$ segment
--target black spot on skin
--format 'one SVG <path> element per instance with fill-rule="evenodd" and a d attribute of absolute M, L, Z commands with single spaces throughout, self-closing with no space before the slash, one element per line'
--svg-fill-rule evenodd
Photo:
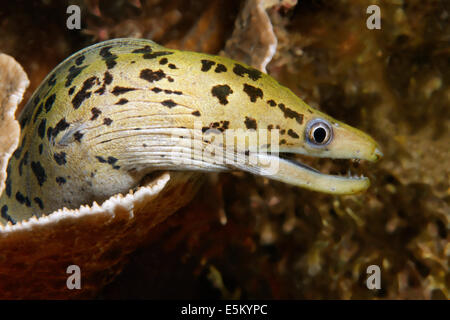
<path fill-rule="evenodd" d="M 192 111 L 192 115 L 200 117 L 201 115 L 199 111 L 198 110 L 193 112 Z"/>
<path fill-rule="evenodd" d="M 286 140 L 285 139 L 281 139 L 283 140 L 280 140 L 280 145 L 285 144 L 286 144 Z"/>
<path fill-rule="evenodd" d="M 299 138 L 299 136 L 296 132 L 291 129 L 289 129 L 287 133 L 288 133 L 288 135 L 294 138 Z"/>
<path fill-rule="evenodd" d="M 100 163 L 107 163 L 107 159 L 106 161 L 103 157 L 99 156 L 95 156 Z"/>
<path fill-rule="evenodd" d="M 119 57 L 118 56 L 114 54 L 111 53 L 110 50 L 112 47 L 113 46 L 109 46 L 101 49 L 99 54 L 105 62 L 108 69 L 112 69 L 117 64 L 115 60 Z"/>
<path fill-rule="evenodd" d="M 235 67 L 233 68 L 233 72 L 238 75 L 242 77 L 246 74 L 248 75 L 248 77 L 254 81 L 259 80 L 257 79 L 261 78 L 261 71 L 251 68 L 247 68 L 239 64 L 235 64 Z"/>
<path fill-rule="evenodd" d="M 94 92 L 95 93 L 101 95 L 102 95 L 105 93 L 106 89 L 106 85 L 108 85 L 112 83 L 113 79 L 112 75 L 107 71 L 104 73 L 103 82 L 103 83 L 101 87 Z"/>
<path fill-rule="evenodd" d="M 161 56 L 170 55 L 174 53 L 172 52 L 164 51 L 160 51 L 160 52 L 149 53 L 145 53 L 143 56 L 144 59 L 153 59 Z"/>
<path fill-rule="evenodd" d="M 215 133 L 224 132 L 229 126 L 229 121 L 221 121 L 219 122 L 221 123 L 217 122 L 210 123 L 208 127 L 203 127 L 202 130 L 203 133 L 208 130 L 210 129 Z"/>
<path fill-rule="evenodd" d="M 52 134 L 53 129 L 52 127 L 48 127 L 47 132 L 47 137 L 49 141 L 50 141 Z"/>
<path fill-rule="evenodd" d="M 51 109 L 55 101 L 56 97 L 55 93 L 54 95 L 53 93 L 52 95 L 48 97 L 45 103 L 45 108 L 46 112 L 49 112 Z"/>
<path fill-rule="evenodd" d="M 78 109 L 81 105 L 83 101 L 91 96 L 91 92 L 87 90 L 93 87 L 93 86 L 98 79 L 97 77 L 93 76 L 84 81 L 82 88 L 79 90 L 72 100 L 72 104 L 74 108 L 74 109 Z"/>
<path fill-rule="evenodd" d="M 309 109 L 306 110 L 310 113 L 313 114 L 313 111 Z"/>
<path fill-rule="evenodd" d="M 57 75 L 53 74 L 52 75 L 50 78 L 47 83 L 49 87 L 53 87 L 56 83 L 56 76 Z"/>
<path fill-rule="evenodd" d="M 28 197 L 25 197 L 19 190 L 16 194 L 16 199 L 20 204 L 24 204 L 28 207 L 31 207 L 31 203 Z"/>
<path fill-rule="evenodd" d="M 255 130 L 257 129 L 257 125 L 256 120 L 252 118 L 246 117 L 244 122 L 248 130 L 249 129 L 255 129 Z"/>
<path fill-rule="evenodd" d="M 273 100 L 268 100 L 267 103 L 272 107 L 276 106 L 277 105 L 275 101 Z"/>
<path fill-rule="evenodd" d="M 273 125 L 271 124 L 267 126 L 267 128 L 270 132 L 273 128 Z"/>
<path fill-rule="evenodd" d="M 179 95 L 181 95 L 184 94 L 180 91 L 173 91 L 174 94 Z"/>
<path fill-rule="evenodd" d="M 81 142 L 81 140 L 84 134 L 79 131 L 76 131 L 74 134 L 74 139 L 79 142 Z"/>
<path fill-rule="evenodd" d="M 171 69 L 177 69 L 177 67 L 175 65 L 170 63 L 169 65 L 168 63 L 168 67 Z"/>
<path fill-rule="evenodd" d="M 12 187 L 12 181 L 10 175 L 10 174 L 9 172 L 6 180 L 5 183 L 5 191 L 7 196 L 10 197 L 11 197 Z"/>
<path fill-rule="evenodd" d="M 163 58 L 158 62 L 162 65 L 164 65 L 168 63 L 168 59 L 164 57 L 165 58 Z"/>
<path fill-rule="evenodd" d="M 215 65 L 215 62 L 210 60 L 202 59 L 204 60 L 201 60 L 202 65 L 201 70 L 201 71 L 206 72 L 210 70 L 213 65 Z"/>
<path fill-rule="evenodd" d="M 85 57 L 86 56 L 82 55 L 80 56 L 75 60 L 75 64 L 77 65 L 81 65 L 85 59 Z"/>
<path fill-rule="evenodd" d="M 110 156 L 107 160 L 100 156 L 96 156 L 96 157 L 100 163 L 107 163 L 111 165 L 113 169 L 117 170 L 120 169 L 120 166 L 113 165 L 118 161 L 118 159 Z"/>
<path fill-rule="evenodd" d="M 28 159 L 29 153 L 30 152 L 26 151 L 23 158 L 22 157 L 23 165 L 27 165 L 28 163 Z"/>
<path fill-rule="evenodd" d="M 23 129 L 27 123 L 28 121 L 28 117 L 25 117 L 21 119 L 20 122 L 20 127 Z"/>
<path fill-rule="evenodd" d="M 46 118 L 42 119 L 39 125 L 38 130 L 38 134 L 41 139 L 45 137 L 46 123 L 46 119 L 44 119 Z"/>
<path fill-rule="evenodd" d="M 213 96 L 217 97 L 219 101 L 220 104 L 224 105 L 228 104 L 228 100 L 227 99 L 228 95 L 232 94 L 233 92 L 233 90 L 227 85 L 217 85 L 213 87 L 211 91 Z"/>
<path fill-rule="evenodd" d="M 26 137 L 24 137 L 20 145 L 15 151 L 13 155 L 16 159 L 19 159 L 21 155 L 23 149 L 26 141 Z"/>
<path fill-rule="evenodd" d="M 29 118 L 27 117 L 25 117 L 20 120 L 20 125 L 22 129 L 23 129 L 28 122 Z"/>
<path fill-rule="evenodd" d="M 43 108 L 43 103 L 41 103 L 37 109 L 36 113 L 35 114 L 33 119 L 33 123 L 35 123 L 40 113 L 42 112 Z"/>
<path fill-rule="evenodd" d="M 116 96 L 126 93 L 130 91 L 133 91 L 137 89 L 133 88 L 127 88 L 125 87 L 115 86 L 112 91 L 113 92 L 110 92 Z"/>
<path fill-rule="evenodd" d="M 142 69 L 140 73 L 140 78 L 146 80 L 151 83 L 156 82 L 154 81 L 159 81 L 164 78 L 165 78 L 166 75 L 163 70 L 159 69 L 161 70 L 154 71 L 150 69 Z"/>
<path fill-rule="evenodd" d="M 7 213 L 8 211 L 8 207 L 7 205 L 3 205 L 0 211 L 1 213 L 1 217 L 6 220 L 12 223 L 12 224 L 16 224 L 16 221 Z"/>
<path fill-rule="evenodd" d="M 300 124 L 304 123 L 303 122 L 303 114 L 299 114 L 299 113 L 289 108 L 286 108 L 284 104 L 280 103 L 278 106 L 283 113 L 285 117 L 285 118 L 289 118 L 294 119 Z"/>
<path fill-rule="evenodd" d="M 108 85 L 112 83 L 113 79 L 113 77 L 107 70 L 104 75 L 104 76 L 103 80 L 104 84 Z"/>
<path fill-rule="evenodd" d="M 25 164 L 25 167 L 28 163 L 28 158 L 29 154 L 28 151 L 26 151 L 23 158 L 22 159 L 19 163 L 18 170 L 20 176 L 22 176 L 22 169 Z"/>
<path fill-rule="evenodd" d="M 263 91 L 259 88 L 257 88 L 247 84 L 244 84 L 244 88 L 243 91 L 250 97 L 250 101 L 252 102 L 256 102 L 257 100 L 257 98 L 263 98 Z"/>
<path fill-rule="evenodd" d="M 281 129 L 280 132 L 280 134 L 285 134 L 286 132 L 286 130 L 285 129 Z M 276 127 L 279 129 L 279 126 Z"/>
<path fill-rule="evenodd" d="M 173 91 L 168 89 L 164 89 L 164 93 L 168 94 L 172 94 L 173 92 Z"/>
<path fill-rule="evenodd" d="M 158 93 L 162 91 L 163 91 L 163 90 L 157 87 L 155 87 L 151 89 L 153 92 Z"/>
<path fill-rule="evenodd" d="M 54 154 L 54 158 L 57 164 L 60 165 L 65 165 L 67 163 L 66 158 L 66 153 L 64 152 L 59 152 L 61 153 L 56 153 Z"/>
<path fill-rule="evenodd" d="M 44 205 L 41 199 L 37 197 L 36 197 L 32 200 L 34 200 L 41 210 L 45 209 L 44 208 Z"/>
<path fill-rule="evenodd" d="M 228 69 L 224 66 L 226 65 L 221 64 L 217 64 L 217 65 L 214 71 L 217 73 L 226 72 L 227 70 Z"/>
<path fill-rule="evenodd" d="M 98 118 L 98 116 L 102 113 L 99 109 L 94 107 L 94 108 L 91 109 L 92 116 L 90 120 L 92 120 L 92 121 Z"/>
<path fill-rule="evenodd" d="M 177 105 L 177 103 L 176 103 L 172 100 L 165 100 L 161 102 L 161 104 L 167 107 L 171 108 Z"/>
<path fill-rule="evenodd" d="M 49 127 L 51 136 L 54 138 L 62 131 L 69 127 L 69 123 L 66 122 L 65 118 L 63 118 L 56 124 L 55 128 L 51 129 L 51 127 Z M 47 136 L 49 133 L 49 131 L 47 131 Z"/>
<path fill-rule="evenodd" d="M 113 120 L 109 118 L 104 118 L 104 119 L 103 123 L 108 126 L 113 122 Z"/>
<path fill-rule="evenodd" d="M 66 79 L 65 86 L 66 87 L 72 86 L 71 85 L 73 81 L 87 66 L 83 66 L 79 67 L 72 66 L 69 70 L 69 72 Z"/>
<path fill-rule="evenodd" d="M 66 183 L 66 179 L 63 177 L 56 177 L 56 181 L 61 187 L 61 185 Z"/>
<path fill-rule="evenodd" d="M 109 156 L 107 160 L 108 164 L 115 164 L 118 160 L 118 159 L 111 156 Z"/>
<path fill-rule="evenodd" d="M 42 154 L 43 150 L 43 145 L 41 144 L 40 143 L 38 148 L 39 150 L 39 154 Z"/>
<path fill-rule="evenodd" d="M 151 47 L 148 45 L 147 45 L 142 48 L 133 50 L 132 53 L 151 53 L 152 51 Z"/>
<path fill-rule="evenodd" d="M 119 105 L 123 105 L 129 102 L 128 101 L 128 100 L 124 98 L 121 99 L 117 102 L 114 104 Z"/>
<path fill-rule="evenodd" d="M 68 94 L 71 95 L 73 94 L 76 87 L 74 86 L 73 86 L 69 89 Z"/>
<path fill-rule="evenodd" d="M 172 77 L 168 76 L 167 78 L 169 82 L 174 82 L 174 79 Z"/>

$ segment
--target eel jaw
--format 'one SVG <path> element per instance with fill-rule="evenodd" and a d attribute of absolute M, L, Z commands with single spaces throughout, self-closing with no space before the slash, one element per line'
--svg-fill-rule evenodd
<path fill-rule="evenodd" d="M 274 155 L 258 153 L 254 155 L 258 158 L 259 165 L 261 169 L 259 174 L 268 178 L 304 188 L 315 191 L 331 194 L 343 195 L 348 194 L 353 194 L 364 191 L 370 187 L 370 180 L 366 177 L 348 176 L 330 175 L 322 173 L 313 168 L 299 162 L 284 159 Z"/>

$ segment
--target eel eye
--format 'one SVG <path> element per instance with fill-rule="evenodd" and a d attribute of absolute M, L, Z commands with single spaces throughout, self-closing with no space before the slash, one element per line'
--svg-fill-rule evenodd
<path fill-rule="evenodd" d="M 332 139 L 333 133 L 331 125 L 326 120 L 320 119 L 311 120 L 307 126 L 306 135 L 308 142 L 314 145 L 318 146 L 322 146 L 328 144 Z"/>

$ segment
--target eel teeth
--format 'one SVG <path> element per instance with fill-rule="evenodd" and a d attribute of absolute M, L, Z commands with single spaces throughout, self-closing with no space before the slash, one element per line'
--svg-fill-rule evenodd
<path fill-rule="evenodd" d="M 357 180 L 364 179 L 364 176 L 361 174 L 357 175 L 359 174 L 355 173 L 353 174 L 350 169 L 348 169 L 346 177 L 345 175 L 343 176 L 348 178 Z"/>

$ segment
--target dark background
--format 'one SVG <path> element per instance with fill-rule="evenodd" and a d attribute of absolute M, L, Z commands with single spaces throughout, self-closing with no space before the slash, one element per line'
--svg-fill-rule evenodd
<path fill-rule="evenodd" d="M 450 284 L 448 269 L 450 176 L 449 166 L 450 40 L 450 1 L 381 1 L 381 30 L 367 30 L 366 25 L 368 0 L 340 1 L 301 0 L 296 6 L 279 5 L 268 10 L 278 41 L 277 52 L 267 68 L 269 73 L 311 105 L 372 135 L 380 144 L 385 155 L 381 163 L 362 164 L 357 169 L 371 178 L 372 186 L 365 194 L 341 197 L 321 194 L 241 173 L 213 175 L 191 204 L 155 228 L 147 244 L 132 255 L 122 274 L 100 292 L 98 298 L 191 298 L 362 299 L 383 298 L 448 299 Z M 82 31 L 73 31 L 66 29 L 66 1 L 36 1 L 2 1 L 0 8 L 0 50 L 16 58 L 23 66 L 31 81 L 25 101 L 49 71 L 70 54 L 92 43 L 116 37 L 144 37 L 173 48 L 219 54 L 234 30 L 234 22 L 243 6 L 243 1 L 233 0 L 71 1 L 82 8 Z M 382 268 L 382 289 L 373 291 L 366 289 L 366 267 L 374 263 Z M 350 162 L 313 159 L 309 163 L 325 172 L 346 172 Z"/>

